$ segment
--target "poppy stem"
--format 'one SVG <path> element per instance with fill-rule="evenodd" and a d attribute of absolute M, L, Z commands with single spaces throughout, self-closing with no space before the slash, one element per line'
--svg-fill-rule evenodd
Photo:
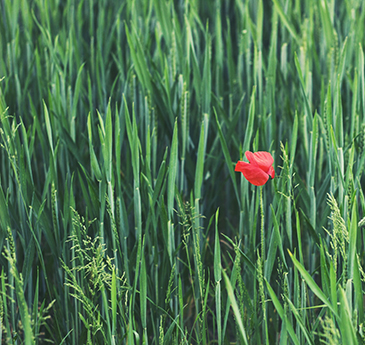
<path fill-rule="evenodd" d="M 263 199 L 262 192 L 263 188 L 261 185 L 260 190 L 260 206 L 261 224 L 261 256 L 262 264 L 264 264 L 265 260 L 265 246 L 264 227 L 264 216 L 263 203 Z"/>
<path fill-rule="evenodd" d="M 265 294 L 264 290 L 263 283 L 264 278 L 263 277 L 265 258 L 265 242 L 264 221 L 263 196 L 262 197 L 263 192 L 263 188 L 261 185 L 260 190 L 260 203 L 261 225 L 261 259 L 259 255 L 258 261 L 259 260 L 260 260 L 259 264 L 261 268 L 260 287 L 260 291 L 262 307 L 263 317 L 265 330 L 264 328 L 264 335 L 265 343 L 268 345 L 268 339 L 269 341 L 268 333 L 268 329 L 266 313 Z"/>

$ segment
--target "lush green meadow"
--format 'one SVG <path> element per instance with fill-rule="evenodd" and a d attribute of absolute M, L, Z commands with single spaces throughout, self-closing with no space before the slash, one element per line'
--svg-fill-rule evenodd
<path fill-rule="evenodd" d="M 0 344 L 253 344 L 365 344 L 364 306 L 365 272 L 365 198 L 363 194 L 365 154 L 365 85 L 364 62 L 365 6 L 361 0 L 226 0 L 0 0 Z M 274 158 L 275 178 L 259 188 L 233 170 L 246 151 L 269 151 Z"/>

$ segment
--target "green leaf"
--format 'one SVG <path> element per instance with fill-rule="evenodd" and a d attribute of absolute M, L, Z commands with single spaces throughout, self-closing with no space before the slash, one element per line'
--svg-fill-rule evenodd
<path fill-rule="evenodd" d="M 278 313 L 278 314 L 283 321 L 288 332 L 295 345 L 299 345 L 300 344 L 292 325 L 290 321 L 287 317 L 281 304 L 274 291 L 265 278 L 266 286 L 268 291 L 275 308 Z"/>
<path fill-rule="evenodd" d="M 349 344 L 353 344 L 354 345 L 358 343 L 355 330 L 353 326 L 352 315 L 346 295 L 343 289 L 339 286 L 339 300 L 340 308 L 339 306 L 340 315 L 338 321 L 341 333 L 341 338 Z"/>
<path fill-rule="evenodd" d="M 308 272 L 300 262 L 296 259 L 292 253 L 288 250 L 288 252 L 295 266 L 298 270 L 309 287 L 320 300 L 337 316 L 335 310 L 330 302 L 328 298 L 319 287 L 315 282 Z"/>
<path fill-rule="evenodd" d="M 223 275 L 225 282 L 230 304 L 231 304 L 236 321 L 238 325 L 238 329 L 241 336 L 244 344 L 248 345 L 248 342 L 245 329 L 244 328 L 242 320 L 242 316 L 240 314 L 239 308 L 235 297 L 232 285 L 226 273 L 222 270 Z"/>
<path fill-rule="evenodd" d="M 204 167 L 204 163 L 205 149 L 206 151 L 204 136 L 205 138 L 204 122 L 202 122 L 199 142 L 197 159 L 195 175 L 194 186 L 194 194 L 196 199 L 200 199 L 201 197 L 201 191 L 203 180 Z"/>
<path fill-rule="evenodd" d="M 285 13 L 279 1 L 280 0 L 272 0 L 276 9 L 278 12 L 280 16 L 283 23 L 286 27 L 292 36 L 295 40 L 297 44 L 300 44 L 300 40 L 299 37 L 296 32 L 294 26 L 290 23 L 289 19 Z"/>
<path fill-rule="evenodd" d="M 103 147 L 104 164 L 107 181 L 107 182 L 111 182 L 112 166 L 112 142 L 113 138 L 112 127 L 112 117 L 111 112 L 110 101 L 109 99 L 107 110 L 105 122 L 105 132 L 104 143 L 105 143 Z"/>
<path fill-rule="evenodd" d="M 351 220 L 349 232 L 349 237 L 348 260 L 348 275 L 349 279 L 353 279 L 354 275 L 354 270 L 357 268 L 355 264 L 356 260 L 357 248 L 357 237 L 358 239 L 357 231 L 358 227 L 357 214 L 357 205 L 356 200 L 355 198 L 352 206 L 351 219 Z"/>
<path fill-rule="evenodd" d="M 52 130 L 50 119 L 47 107 L 44 101 L 43 102 L 43 107 L 45 120 L 46 130 L 50 147 L 51 148 L 52 156 L 54 155 L 53 141 Z"/>
<path fill-rule="evenodd" d="M 173 208 L 175 193 L 175 187 L 176 179 L 178 164 L 178 131 L 177 120 L 176 118 L 173 133 L 171 148 L 169 166 L 168 182 L 167 195 L 167 206 L 169 218 L 171 218 L 173 214 Z"/>

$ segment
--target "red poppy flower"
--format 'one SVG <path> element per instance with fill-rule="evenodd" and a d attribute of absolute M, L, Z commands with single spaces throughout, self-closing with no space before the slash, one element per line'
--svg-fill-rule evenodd
<path fill-rule="evenodd" d="M 259 186 L 263 185 L 268 181 L 269 177 L 274 178 L 275 174 L 274 170 L 273 165 L 274 160 L 271 154 L 267 152 L 261 151 L 253 153 L 249 151 L 245 152 L 246 157 L 250 163 L 240 161 L 236 164 L 235 171 L 241 172 L 248 181 L 255 186 Z"/>

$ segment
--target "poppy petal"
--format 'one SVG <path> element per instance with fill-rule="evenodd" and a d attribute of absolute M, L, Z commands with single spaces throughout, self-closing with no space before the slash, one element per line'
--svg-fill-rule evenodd
<path fill-rule="evenodd" d="M 245 155 L 249 162 L 255 164 L 256 162 L 255 158 L 254 153 L 250 152 L 252 151 L 247 151 L 246 150 Z"/>
<path fill-rule="evenodd" d="M 243 161 L 238 161 L 235 167 L 235 171 L 238 172 L 242 172 L 243 168 L 244 170 L 245 165 L 250 165 L 250 164 Z"/>
<path fill-rule="evenodd" d="M 272 166 L 269 168 L 269 172 L 268 173 L 273 180 L 275 176 L 275 171 L 273 167 Z"/>
<path fill-rule="evenodd" d="M 270 166 L 271 168 L 274 161 L 274 160 L 272 156 L 269 152 L 261 151 L 253 153 L 249 151 L 245 153 L 248 160 L 252 163 L 253 163 L 257 164 L 260 168 L 266 172 L 269 172 Z"/>
<path fill-rule="evenodd" d="M 269 179 L 269 175 L 262 170 L 259 166 L 254 163 L 255 164 L 251 164 L 241 161 L 240 161 L 236 164 L 235 171 L 240 171 L 248 181 L 252 184 L 256 186 L 260 186 L 265 184 L 268 180 Z"/>

